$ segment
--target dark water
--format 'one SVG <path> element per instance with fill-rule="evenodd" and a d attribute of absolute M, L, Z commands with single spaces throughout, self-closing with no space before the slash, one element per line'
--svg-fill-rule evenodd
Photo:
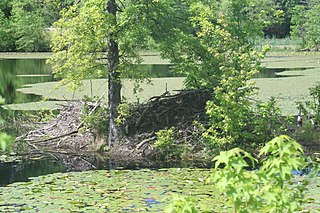
<path fill-rule="evenodd" d="M 263 70 L 259 73 L 254 76 L 254 78 L 278 78 L 289 77 L 293 77 L 302 76 L 300 75 L 283 75 L 279 74 L 280 72 L 289 71 L 299 71 L 304 70 L 311 69 L 313 68 L 268 68 Z"/>
<path fill-rule="evenodd" d="M 13 156 L 13 160 L 6 162 L 0 162 L 0 186 L 4 186 L 11 183 L 16 182 L 22 182 L 29 181 L 31 177 L 35 177 L 59 172 L 82 171 L 98 169 L 110 169 L 109 159 L 97 153 L 79 154 L 45 153 L 43 154 L 32 155 L 24 156 Z"/>
<path fill-rule="evenodd" d="M 32 102 L 40 100 L 41 97 L 35 95 L 29 94 L 23 94 L 15 91 L 19 88 L 25 85 L 30 84 L 53 81 L 54 79 L 51 74 L 52 70 L 50 65 L 47 65 L 45 59 L 9 59 L 7 60 L 0 60 L 0 95 L 5 99 L 7 104 Z"/>
<path fill-rule="evenodd" d="M 30 177 L 34 177 L 58 172 L 62 172 L 67 171 L 67 168 L 62 164 L 52 159 L 48 158 L 43 158 L 45 159 L 35 160 L 26 160 L 19 162 L 0 162 L 0 186 L 4 186 L 11 183 L 16 182 L 21 182 L 28 181 L 29 176 Z"/>
<path fill-rule="evenodd" d="M 60 172 L 67 172 L 84 171 L 101 169 L 106 170 L 111 170 L 115 169 L 119 170 L 124 169 L 128 169 L 135 170 L 143 168 L 156 169 L 162 168 L 187 167 L 189 168 L 194 167 L 200 168 L 201 167 L 207 168 L 212 166 L 211 161 L 206 164 L 203 162 L 169 162 L 150 160 L 146 159 L 143 162 L 139 161 L 124 159 L 112 159 L 108 156 L 98 153 L 92 152 L 90 153 L 80 153 L 76 154 L 58 153 L 45 153 L 35 156 L 14 156 L 18 159 L 11 162 L 0 162 L 0 186 L 4 186 L 16 182 L 23 182 L 30 181 L 30 178 Z"/>

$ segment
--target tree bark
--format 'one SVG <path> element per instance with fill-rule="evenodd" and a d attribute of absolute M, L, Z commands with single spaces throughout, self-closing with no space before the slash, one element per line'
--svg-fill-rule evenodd
<path fill-rule="evenodd" d="M 119 63 L 119 47 L 117 42 L 112 32 L 108 36 L 108 58 L 107 56 L 109 73 L 108 85 L 109 89 L 108 94 L 109 118 L 109 131 L 108 142 L 109 148 L 118 142 L 119 142 L 121 134 L 120 129 L 116 122 L 116 118 L 118 117 L 118 107 L 120 103 L 121 99 L 121 85 L 120 74 L 117 70 L 117 66 Z M 107 0 L 107 12 L 113 16 L 113 26 L 116 26 L 117 22 L 116 18 L 117 12 L 117 6 L 115 0 Z"/>

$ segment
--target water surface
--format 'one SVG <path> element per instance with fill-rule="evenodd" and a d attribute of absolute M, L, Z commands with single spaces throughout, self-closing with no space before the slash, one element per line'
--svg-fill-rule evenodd
<path fill-rule="evenodd" d="M 46 82 L 56 81 L 52 74 L 52 69 L 51 65 L 47 64 L 45 59 L 2 59 L 0 62 L 0 95 L 5 98 L 7 104 L 14 104 L 34 102 L 41 100 L 42 96 L 31 94 L 25 94 L 15 91 L 20 88 L 26 87 L 30 84 L 34 84 Z M 141 74 L 150 78 L 177 77 L 183 77 L 183 75 L 174 73 L 171 70 L 171 65 L 163 64 L 145 64 L 140 67 Z M 295 75 L 279 75 L 279 73 L 285 71 L 300 70 L 304 70 L 308 68 L 289 69 L 280 68 L 276 69 L 266 69 L 260 73 L 254 76 L 257 78 L 267 78 L 290 77 L 295 77 Z"/>

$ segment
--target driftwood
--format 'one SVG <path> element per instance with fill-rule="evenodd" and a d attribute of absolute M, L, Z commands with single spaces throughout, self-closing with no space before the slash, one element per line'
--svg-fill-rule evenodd
<path fill-rule="evenodd" d="M 71 141 L 66 137 L 80 137 L 75 135 L 79 133 L 79 130 L 84 124 L 91 115 L 100 107 L 101 99 L 104 97 L 105 93 L 92 105 L 92 107 L 89 112 L 84 119 L 81 119 L 83 112 L 82 113 L 84 102 L 71 102 L 70 101 L 68 105 L 64 105 L 59 116 L 55 119 L 49 122 L 44 124 L 41 128 L 31 131 L 24 136 L 22 140 L 26 141 L 29 146 L 39 151 L 41 150 L 41 146 L 45 146 L 52 145 L 55 140 L 56 142 L 55 146 L 59 147 L 64 140 Z M 91 138 L 90 142 L 94 136 L 87 133 L 86 139 Z M 88 145 L 86 144 L 81 144 L 80 149 Z M 83 133 L 79 136 L 82 137 Z M 17 138 L 20 140 L 22 138 Z"/>
<path fill-rule="evenodd" d="M 122 141 L 118 146 L 113 148 L 110 153 L 118 153 L 123 155 L 136 157 L 139 156 L 154 156 L 153 144 L 157 139 L 156 132 L 163 129 L 174 127 L 176 138 L 176 143 L 190 142 L 191 149 L 196 149 L 197 145 L 191 142 L 198 141 L 199 135 L 197 133 L 198 127 L 193 123 L 195 120 L 203 123 L 206 119 L 205 109 L 206 103 L 210 98 L 212 94 L 210 90 L 184 90 L 174 94 L 170 94 L 167 92 L 161 95 L 150 98 L 148 102 L 130 106 L 129 114 L 121 128 L 127 130 Z M 86 130 L 78 132 L 85 122 L 100 106 L 101 96 L 98 101 L 93 104 L 88 114 L 84 118 L 83 108 L 84 102 L 70 102 L 61 109 L 59 115 L 51 121 L 44 124 L 35 130 L 29 132 L 24 139 L 29 146 L 36 150 L 68 150 L 69 152 L 88 151 L 94 150 L 96 145 L 94 141 L 96 140 L 93 129 Z M 106 140 L 107 136 L 103 136 L 101 143 Z"/>
<path fill-rule="evenodd" d="M 147 103 L 135 106 L 130 109 L 129 115 L 126 119 L 125 127 L 126 127 L 128 136 L 145 133 L 146 132 L 155 132 L 166 128 L 175 126 L 180 123 L 187 123 L 191 124 L 195 120 L 202 120 L 205 116 L 205 109 L 206 103 L 211 97 L 211 90 L 202 90 L 186 90 L 176 94 L 170 95 L 167 92 L 162 95 L 151 98 Z"/>

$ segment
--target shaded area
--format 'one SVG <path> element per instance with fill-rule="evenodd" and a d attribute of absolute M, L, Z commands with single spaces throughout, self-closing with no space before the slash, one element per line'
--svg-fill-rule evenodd
<path fill-rule="evenodd" d="M 21 93 L 17 93 L 16 89 L 20 88 L 24 85 L 29 84 L 33 84 L 41 82 L 46 82 L 53 81 L 53 77 L 51 74 L 52 70 L 50 65 L 47 65 L 45 59 L 7 59 L 5 60 L 0 60 L 0 95 L 5 98 L 7 104 L 17 103 L 21 103 L 37 101 L 40 99 L 40 96 L 32 95 L 34 96 L 28 96 Z M 28 77 L 29 74 L 33 77 Z"/>
<path fill-rule="evenodd" d="M 51 158 L 34 159 L 30 158 L 32 159 L 26 159 L 16 162 L 17 161 L 11 162 L 0 162 L 0 186 L 15 182 L 28 181 L 29 176 L 30 177 L 34 177 L 63 171 L 67 171 L 66 167 L 62 165 L 62 164 Z"/>
<path fill-rule="evenodd" d="M 300 71 L 304 70 L 313 69 L 309 67 L 310 68 L 266 68 L 264 69 L 260 72 L 256 74 L 255 74 L 253 78 L 279 78 L 290 77 L 294 77 L 303 76 L 301 75 L 285 75 L 281 74 L 281 72 L 290 71 Z"/>

